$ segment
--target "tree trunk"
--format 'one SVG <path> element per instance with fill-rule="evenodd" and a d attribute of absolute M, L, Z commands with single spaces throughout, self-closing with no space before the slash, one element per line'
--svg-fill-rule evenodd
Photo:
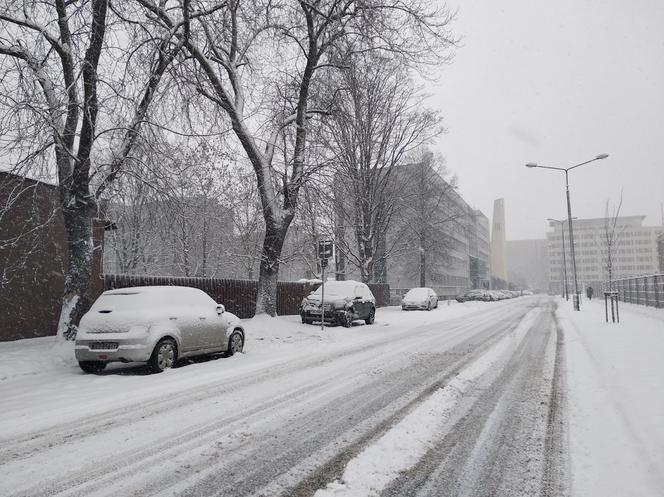
<path fill-rule="evenodd" d="M 425 287 L 426 283 L 426 255 L 425 251 L 422 246 L 421 248 L 420 246 L 420 265 L 419 263 L 420 269 L 420 274 L 419 283 L 420 287 Z"/>
<path fill-rule="evenodd" d="M 266 229 L 260 265 L 258 288 L 256 302 L 256 315 L 263 313 L 273 317 L 276 316 L 277 306 L 276 298 L 277 292 L 277 285 L 280 263 L 280 257 L 290 221 L 290 218 L 280 226 L 276 226 L 272 223 L 266 223 Z"/>
<path fill-rule="evenodd" d="M 63 212 L 64 222 L 67 235 L 68 257 L 63 300 L 57 333 L 58 339 L 75 340 L 78 325 L 81 318 L 91 305 L 89 293 L 89 288 L 92 270 L 93 255 L 92 218 L 90 206 L 74 201 L 74 207 L 65 208 Z"/>

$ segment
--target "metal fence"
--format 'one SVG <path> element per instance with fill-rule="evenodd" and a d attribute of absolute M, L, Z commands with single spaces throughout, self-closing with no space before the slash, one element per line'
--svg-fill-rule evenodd
<path fill-rule="evenodd" d="M 256 280 L 245 280 L 191 277 L 165 277 L 104 274 L 104 290 L 137 286 L 165 285 L 170 286 L 186 286 L 198 288 L 204 291 L 217 302 L 223 303 L 227 310 L 242 318 L 248 318 L 254 315 L 258 284 Z M 289 315 L 298 314 L 301 300 L 320 285 L 319 284 L 292 282 L 277 282 L 277 315 Z M 367 284 L 376 298 L 376 307 L 389 305 L 389 284 Z"/>
<path fill-rule="evenodd" d="M 619 298 L 624 302 L 660 308 L 664 308 L 664 274 L 651 275 L 614 280 L 611 285 L 611 290 L 619 291 Z M 607 281 L 602 284 L 602 291 L 610 289 Z"/>

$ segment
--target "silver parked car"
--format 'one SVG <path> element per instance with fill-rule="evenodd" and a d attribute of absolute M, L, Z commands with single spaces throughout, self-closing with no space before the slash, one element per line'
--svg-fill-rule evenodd
<path fill-rule="evenodd" d="M 373 324 L 375 319 L 375 298 L 368 286 L 363 283 L 351 280 L 344 281 L 329 281 L 325 283 L 324 304 L 324 318 L 325 322 L 342 325 L 349 328 L 354 320 L 364 320 L 366 324 Z M 302 323 L 310 324 L 316 321 L 320 321 L 322 313 L 321 306 L 322 288 L 320 287 L 303 300 L 300 309 Z"/>
<path fill-rule="evenodd" d="M 152 371 L 159 372 L 171 367 L 181 358 L 221 352 L 228 356 L 243 350 L 245 333 L 238 317 L 227 311 L 200 289 L 175 286 L 147 286 L 118 289 L 104 292 L 82 318 L 78 330 L 75 345 L 75 354 L 81 368 L 85 372 L 101 372 L 109 362 L 146 362 Z"/>
<path fill-rule="evenodd" d="M 403 297 L 401 306 L 403 310 L 415 310 L 419 309 L 424 310 L 430 310 L 438 307 L 438 296 L 435 291 L 430 288 L 421 287 L 419 288 L 412 288 Z"/>

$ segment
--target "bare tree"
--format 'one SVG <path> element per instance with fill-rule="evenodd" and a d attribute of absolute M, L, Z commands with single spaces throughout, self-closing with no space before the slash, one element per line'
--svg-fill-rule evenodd
<path fill-rule="evenodd" d="M 326 88 L 328 76 L 344 64 L 345 49 L 364 51 L 382 50 L 416 63 L 442 59 L 436 56 L 450 43 L 446 28 L 449 18 L 447 12 L 416 0 L 398 0 L 357 2 L 353 0 L 267 0 L 247 2 L 230 0 L 207 7 L 206 11 L 191 17 L 191 38 L 185 42 L 186 50 L 197 63 L 191 79 L 199 94 L 216 104 L 229 118 L 233 129 L 253 168 L 256 177 L 265 230 L 260 267 L 257 312 L 274 315 L 276 311 L 276 287 L 282 249 L 290 225 L 296 213 L 300 188 L 308 176 L 307 150 L 312 117 L 326 114 L 328 110 L 311 104 L 323 92 L 332 91 Z M 168 29 L 175 29 L 177 22 L 165 6 L 146 0 L 137 0 Z M 291 145 L 283 138 L 289 128 L 293 129 Z M 290 145 L 289 150 L 276 153 L 281 145 Z"/>
<path fill-rule="evenodd" d="M 350 244 L 344 236 L 337 241 L 348 262 L 359 269 L 362 281 L 366 282 L 383 280 L 385 276 L 382 268 L 394 244 L 387 245 L 385 235 L 398 207 L 401 187 L 394 177 L 399 166 L 403 164 L 410 152 L 440 132 L 439 115 L 423 107 L 423 97 L 417 92 L 408 75 L 407 68 L 392 58 L 369 53 L 355 56 L 349 68 L 342 75 L 343 84 L 337 95 L 337 103 L 332 117 L 327 122 L 328 150 L 333 155 L 337 173 L 334 182 L 343 185 L 336 210 L 339 224 L 352 227 L 355 242 Z"/>
<path fill-rule="evenodd" d="M 410 164 L 401 167 L 393 179 L 403 185 L 398 194 L 399 202 L 398 206 L 399 218 L 396 224 L 398 232 L 393 235 L 404 242 L 397 258 L 404 260 L 407 267 L 413 267 L 419 276 L 419 285 L 425 288 L 428 280 L 441 278 L 449 264 L 449 252 L 452 247 L 451 231 L 464 221 L 467 213 L 462 210 L 456 200 L 456 177 L 450 177 L 445 167 L 443 159 L 426 150 L 412 157 Z"/>
<path fill-rule="evenodd" d="M 68 259 L 65 275 L 65 286 L 58 335 L 70 340 L 75 337 L 78 320 L 90 305 L 88 293 L 92 266 L 92 220 L 97 210 L 97 200 L 121 171 L 135 144 L 161 78 L 178 53 L 187 34 L 186 23 L 140 42 L 128 55 L 129 59 L 147 46 L 150 54 L 144 81 L 131 84 L 132 116 L 128 125 L 101 139 L 106 143 L 114 143 L 113 136 L 119 136 L 119 144 L 114 149 L 107 167 L 95 168 L 95 145 L 103 134 L 99 127 L 100 111 L 125 97 L 112 83 L 115 63 L 108 40 L 113 25 L 109 20 L 109 0 L 95 0 L 79 4 L 60 0 L 32 3 L 15 0 L 5 0 L 0 17 L 0 64 L 2 91 L 0 106 L 4 111 L 2 123 L 5 140 L 2 152 L 16 164 L 15 171 L 38 165 L 56 173 L 59 201 L 66 231 Z M 182 11 L 187 12 L 187 0 Z"/>
<path fill-rule="evenodd" d="M 233 234 L 231 203 L 236 199 L 229 189 L 229 176 L 226 155 L 209 141 L 189 138 L 180 140 L 169 146 L 167 156 L 157 156 L 159 163 L 145 167 L 152 159 L 145 156 L 141 170 L 132 169 L 135 176 L 123 175 L 112 189 L 113 196 L 107 207 L 107 216 L 114 221 L 115 229 L 107 236 L 106 251 L 114 253 L 115 259 L 106 265 L 122 273 L 205 277 L 214 275 L 228 267 L 226 252 L 231 246 Z"/>
<path fill-rule="evenodd" d="M 623 196 L 621 191 L 619 202 L 616 207 L 611 209 L 609 200 L 606 201 L 605 210 L 605 220 L 600 242 L 604 268 L 607 276 L 608 286 L 608 290 L 613 290 L 614 267 L 618 248 L 620 244 L 620 240 L 621 230 L 619 230 L 617 225 L 623 200 Z"/>

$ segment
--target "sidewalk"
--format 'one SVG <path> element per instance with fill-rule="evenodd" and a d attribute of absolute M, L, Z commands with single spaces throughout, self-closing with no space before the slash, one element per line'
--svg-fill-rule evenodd
<path fill-rule="evenodd" d="M 620 323 L 605 323 L 604 302 L 599 300 L 583 300 L 580 312 L 573 312 L 571 301 L 558 299 L 557 316 L 565 334 L 568 392 L 568 401 L 572 487 L 572 495 L 580 497 L 598 497 L 657 496 L 664 495 L 664 310 L 620 303 Z"/>

